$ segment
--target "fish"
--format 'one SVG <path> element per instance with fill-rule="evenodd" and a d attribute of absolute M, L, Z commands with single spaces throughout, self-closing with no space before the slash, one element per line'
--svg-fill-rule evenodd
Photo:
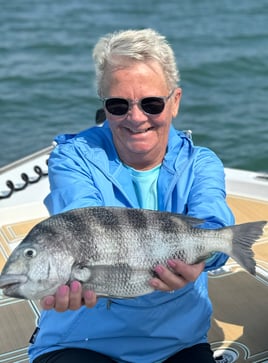
<path fill-rule="evenodd" d="M 201 228 L 204 221 L 190 216 L 168 212 L 119 207 L 84 207 L 57 214 L 47 218 L 36 225 L 32 229 L 10 255 L 0 275 L 0 287 L 6 296 L 24 299 L 38 299 L 55 293 L 58 287 L 63 284 L 69 284 L 75 280 L 80 281 L 84 290 L 88 289 L 94 290 L 97 296 L 112 298 L 132 298 L 150 293 L 155 290 L 149 285 L 149 281 L 155 274 L 154 268 L 160 264 L 167 265 L 167 259 L 179 259 L 188 264 L 193 264 L 204 261 L 216 252 L 222 252 L 232 257 L 245 269 L 254 276 L 256 264 L 252 247 L 254 243 L 262 234 L 267 221 L 252 222 L 215 229 L 207 229 Z"/>

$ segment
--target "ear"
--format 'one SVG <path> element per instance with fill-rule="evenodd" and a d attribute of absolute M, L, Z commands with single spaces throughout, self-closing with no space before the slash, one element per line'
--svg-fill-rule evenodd
<path fill-rule="evenodd" d="M 177 116 L 180 104 L 181 96 L 182 98 L 182 89 L 178 87 L 178 88 L 175 89 L 173 97 L 172 116 L 174 119 Z"/>

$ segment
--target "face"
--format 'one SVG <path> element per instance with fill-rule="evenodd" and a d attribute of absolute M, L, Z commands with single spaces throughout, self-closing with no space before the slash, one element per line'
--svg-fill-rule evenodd
<path fill-rule="evenodd" d="M 148 170 L 161 163 L 165 155 L 168 139 L 169 130 L 172 120 L 177 114 L 181 96 L 181 88 L 176 88 L 171 97 L 167 100 L 163 111 L 159 114 L 153 115 L 144 113 L 137 103 L 133 104 L 129 111 L 123 116 L 114 116 L 105 109 L 106 116 L 109 122 L 112 131 L 114 143 L 120 158 L 126 164 L 138 170 Z M 133 101 L 142 99 L 142 98 L 155 96 L 159 97 L 168 96 L 171 90 L 168 87 L 162 70 L 159 64 L 155 62 L 141 63 L 143 62 L 136 62 L 124 68 L 118 69 L 106 74 L 105 89 L 104 98 L 116 97 L 128 99 Z"/>

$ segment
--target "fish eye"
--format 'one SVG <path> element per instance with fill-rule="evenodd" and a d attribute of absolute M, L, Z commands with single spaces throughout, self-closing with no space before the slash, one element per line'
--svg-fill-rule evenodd
<path fill-rule="evenodd" d="M 26 248 L 28 249 L 25 249 L 23 253 L 26 258 L 32 258 L 36 256 L 36 250 L 31 248 Z"/>

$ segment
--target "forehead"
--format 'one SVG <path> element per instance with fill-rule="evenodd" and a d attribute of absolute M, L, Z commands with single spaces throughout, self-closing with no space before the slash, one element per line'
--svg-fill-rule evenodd
<path fill-rule="evenodd" d="M 115 89 L 120 87 L 129 88 L 129 87 L 136 88 L 159 88 L 162 90 L 167 90 L 168 88 L 166 79 L 163 70 L 161 66 L 158 62 L 154 61 L 141 62 L 137 61 L 127 62 L 129 63 L 107 69 L 105 73 L 104 82 L 104 89 L 109 90 Z"/>

